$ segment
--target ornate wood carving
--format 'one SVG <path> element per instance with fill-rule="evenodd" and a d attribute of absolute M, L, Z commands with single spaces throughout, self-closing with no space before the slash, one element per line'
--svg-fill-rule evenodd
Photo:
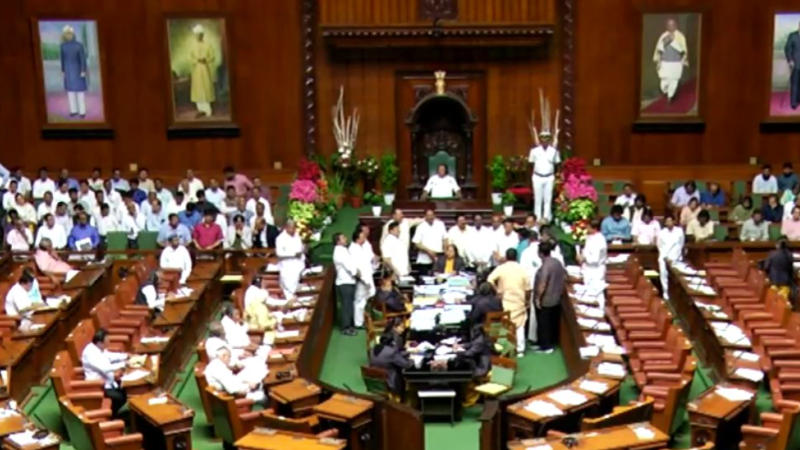
<path fill-rule="evenodd" d="M 573 150 L 575 127 L 574 118 L 575 48 L 575 23 L 577 0 L 561 0 L 561 19 L 560 23 L 562 63 L 561 90 L 561 104 L 562 118 L 561 133 L 559 140 L 563 149 Z"/>
<path fill-rule="evenodd" d="M 476 25 L 472 26 L 453 26 L 443 27 L 421 26 L 379 27 L 353 27 L 327 26 L 322 28 L 322 38 L 348 38 L 352 39 L 365 38 L 403 38 L 460 37 L 464 38 L 477 37 L 488 38 L 551 36 L 555 33 L 554 27 L 550 25 L 542 25 L 520 26 L 507 25 L 485 26 Z"/>
<path fill-rule="evenodd" d="M 315 49 L 315 33 L 317 26 L 317 0 L 302 0 L 302 9 L 301 20 L 303 55 L 302 59 L 303 79 L 302 95 L 303 101 L 304 145 L 306 155 L 311 156 L 316 152 L 317 141 L 316 84 Z"/>
<path fill-rule="evenodd" d="M 418 7 L 420 18 L 432 20 L 441 19 L 448 19 L 450 20 L 457 19 L 458 13 L 458 4 L 457 0 L 419 0 L 419 7 Z"/>

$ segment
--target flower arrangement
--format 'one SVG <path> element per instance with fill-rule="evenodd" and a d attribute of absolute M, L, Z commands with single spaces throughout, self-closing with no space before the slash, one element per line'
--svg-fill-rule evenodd
<path fill-rule="evenodd" d="M 564 233 L 564 239 L 570 243 L 581 242 L 585 240 L 589 222 L 594 216 L 596 212 L 597 193 L 593 185 L 591 176 L 586 169 L 586 162 L 582 159 L 573 157 L 564 161 L 560 168 L 556 182 L 557 194 L 555 198 L 555 216 L 561 229 Z"/>
<path fill-rule="evenodd" d="M 298 167 L 297 179 L 291 184 L 287 216 L 295 222 L 299 234 L 305 242 L 313 240 L 327 224 L 331 223 L 337 209 L 332 198 L 335 190 L 342 187 L 335 182 L 329 185 L 329 181 L 324 174 L 318 162 L 303 160 Z"/>
<path fill-rule="evenodd" d="M 316 181 L 320 179 L 322 175 L 321 169 L 318 163 L 309 160 L 303 157 L 299 163 L 298 167 L 297 178 L 301 180 L 309 180 Z"/>
<path fill-rule="evenodd" d="M 318 187 L 316 182 L 308 179 L 297 179 L 292 183 L 289 196 L 289 200 L 295 200 L 306 203 L 313 203 L 317 201 L 318 197 Z"/>
<path fill-rule="evenodd" d="M 377 159 L 373 156 L 369 155 L 357 161 L 356 166 L 358 171 L 366 176 L 367 178 L 374 179 L 376 176 L 380 167 Z"/>

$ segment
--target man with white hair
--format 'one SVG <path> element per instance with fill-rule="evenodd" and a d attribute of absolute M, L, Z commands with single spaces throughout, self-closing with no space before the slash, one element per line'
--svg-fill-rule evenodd
<path fill-rule="evenodd" d="M 666 29 L 658 38 L 654 51 L 653 58 L 660 81 L 660 89 L 670 102 L 674 99 L 685 66 L 688 67 L 688 48 L 684 34 L 677 29 L 677 23 L 674 18 L 669 18 L 666 23 Z"/>
<path fill-rule="evenodd" d="M 215 356 L 205 368 L 204 375 L 208 384 L 213 388 L 224 392 L 231 395 L 242 395 L 256 402 L 263 402 L 265 397 L 261 383 L 248 378 L 249 374 L 245 369 L 235 374 L 231 368 L 231 352 L 229 348 L 225 346 L 219 348 Z"/>
<path fill-rule="evenodd" d="M 305 268 L 305 258 L 303 242 L 296 228 L 296 223 L 292 220 L 287 220 L 283 230 L 276 239 L 276 255 L 279 259 L 280 285 L 287 299 L 294 298 L 300 279 L 302 270 Z"/>
<path fill-rule="evenodd" d="M 190 50 L 190 58 L 192 65 L 190 80 L 190 94 L 191 100 L 196 106 L 198 112 L 197 117 L 210 117 L 212 113 L 211 105 L 215 100 L 213 77 L 215 54 L 213 47 L 205 40 L 205 31 L 203 25 L 197 24 L 192 29 L 195 39 Z"/>
<path fill-rule="evenodd" d="M 75 32 L 72 26 L 64 25 L 62 32 L 62 42 L 60 48 L 61 71 L 64 78 L 64 88 L 67 93 L 70 117 L 84 119 L 87 112 L 85 97 L 88 85 L 87 80 L 87 56 L 84 45 L 76 40 Z"/>
<path fill-rule="evenodd" d="M 37 231 L 35 243 L 38 246 L 44 239 L 48 239 L 52 244 L 53 248 L 60 250 L 66 246 L 67 240 L 67 235 L 63 227 L 56 223 L 55 216 L 49 213 L 44 216 L 43 224 Z"/>
<path fill-rule="evenodd" d="M 181 245 L 179 236 L 176 232 L 169 237 L 169 246 L 165 247 L 160 256 L 160 268 L 165 269 L 181 270 L 180 283 L 184 286 L 192 270 L 192 261 L 189 253 L 185 246 Z"/>

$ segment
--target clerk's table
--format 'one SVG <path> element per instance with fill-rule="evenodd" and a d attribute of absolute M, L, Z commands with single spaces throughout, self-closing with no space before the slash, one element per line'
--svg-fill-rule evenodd
<path fill-rule="evenodd" d="M 289 382 L 271 387 L 269 391 L 269 396 L 277 405 L 276 411 L 281 412 L 281 410 L 288 412 L 290 417 L 300 417 L 318 403 L 321 392 L 320 387 L 302 378 L 297 378 Z"/>
<path fill-rule="evenodd" d="M 181 403 L 170 394 L 148 393 L 129 397 L 129 403 L 132 414 L 132 419 L 133 428 L 138 432 L 142 433 L 144 441 L 144 447 L 151 450 L 191 449 L 191 433 L 194 411 Z"/>
<path fill-rule="evenodd" d="M 367 431 L 372 421 L 372 412 L 373 402 L 346 395 L 336 393 L 329 399 L 313 407 L 313 411 L 322 419 L 333 422 L 340 431 L 339 437 L 347 437 L 351 450 L 359 450 L 370 447 L 368 440 L 362 442 L 362 437 L 373 435 Z"/>

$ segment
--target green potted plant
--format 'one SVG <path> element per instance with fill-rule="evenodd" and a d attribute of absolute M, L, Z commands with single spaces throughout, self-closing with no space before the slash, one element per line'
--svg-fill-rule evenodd
<path fill-rule="evenodd" d="M 363 188 L 360 183 L 356 183 L 351 186 L 350 197 L 350 203 L 352 207 L 357 209 L 362 207 L 363 203 Z"/>
<path fill-rule="evenodd" d="M 384 201 L 383 197 L 379 193 L 374 190 L 365 193 L 363 199 L 365 205 L 371 206 L 373 215 L 376 217 L 380 217 L 382 210 Z"/>
<path fill-rule="evenodd" d="M 337 208 L 341 208 L 343 204 L 344 200 L 345 186 L 344 178 L 340 174 L 336 173 L 328 174 L 327 181 L 327 188 L 330 199 L 335 204 Z"/>
<path fill-rule="evenodd" d="M 487 167 L 491 176 L 492 198 L 492 203 L 495 205 L 501 204 L 502 200 L 502 196 L 508 185 L 508 168 L 502 155 L 495 155 L 492 159 Z"/>
<path fill-rule="evenodd" d="M 386 153 L 381 157 L 380 164 L 380 180 L 381 188 L 383 191 L 384 201 L 386 205 L 391 205 L 394 201 L 396 194 L 396 190 L 398 179 L 399 171 L 396 160 L 396 155 L 392 153 Z"/>
<path fill-rule="evenodd" d="M 516 202 L 516 197 L 511 191 L 506 191 L 501 194 L 501 201 L 503 208 L 504 214 L 508 217 L 513 216 L 514 205 Z"/>

